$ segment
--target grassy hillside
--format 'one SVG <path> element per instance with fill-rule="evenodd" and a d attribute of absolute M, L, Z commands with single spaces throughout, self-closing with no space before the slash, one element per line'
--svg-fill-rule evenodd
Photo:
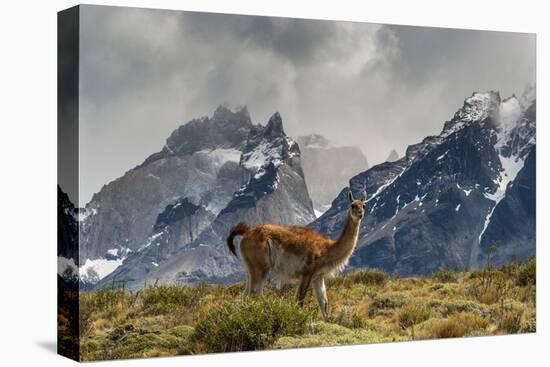
<path fill-rule="evenodd" d="M 93 360 L 161 356 L 215 352 L 371 343 L 432 338 L 440 338 L 534 332 L 536 328 L 535 298 L 535 258 L 523 264 L 512 263 L 498 268 L 469 272 L 442 271 L 429 278 L 421 277 L 401 278 L 373 270 L 359 271 L 330 279 L 327 286 L 330 306 L 330 321 L 323 321 L 310 291 L 303 309 L 294 303 L 295 286 L 279 291 L 268 285 L 263 295 L 255 298 L 242 299 L 243 284 L 229 286 L 201 285 L 196 287 L 176 286 L 150 286 L 143 290 L 131 293 L 118 289 L 107 289 L 94 292 L 82 292 L 80 303 L 80 330 L 82 360 Z"/>

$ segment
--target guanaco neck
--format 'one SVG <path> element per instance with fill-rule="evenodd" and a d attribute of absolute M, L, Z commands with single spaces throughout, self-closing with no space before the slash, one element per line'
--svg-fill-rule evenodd
<path fill-rule="evenodd" d="M 341 261 L 350 256 L 357 242 L 360 226 L 360 219 L 355 218 L 351 215 L 351 211 L 348 211 L 346 224 L 338 240 L 334 242 L 332 246 L 328 249 L 327 254 L 327 260 L 333 262 L 337 262 Z"/>

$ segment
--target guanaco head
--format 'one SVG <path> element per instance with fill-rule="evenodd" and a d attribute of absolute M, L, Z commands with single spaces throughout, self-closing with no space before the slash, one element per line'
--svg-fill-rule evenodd
<path fill-rule="evenodd" d="M 349 190 L 348 197 L 350 204 L 350 213 L 352 217 L 358 220 L 360 220 L 363 218 L 365 209 L 366 201 L 366 192 L 363 192 L 361 197 L 362 198 L 357 200 L 353 198 L 352 192 L 350 191 Z"/>

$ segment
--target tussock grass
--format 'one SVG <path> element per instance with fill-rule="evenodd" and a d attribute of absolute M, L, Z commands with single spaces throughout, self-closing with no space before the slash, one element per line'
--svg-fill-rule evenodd
<path fill-rule="evenodd" d="M 410 329 L 412 339 L 415 340 L 415 331 L 414 327 L 418 324 L 429 319 L 431 314 L 430 309 L 424 304 L 416 302 L 411 303 L 406 305 L 399 310 L 398 315 L 398 323 L 401 328 L 406 329 Z"/>
<path fill-rule="evenodd" d="M 434 338 L 445 338 L 532 332 L 536 331 L 536 262 L 534 258 L 524 263 L 513 262 L 503 266 L 468 272 L 439 271 L 431 278 L 419 277 L 399 278 L 377 270 L 362 270 L 338 276 L 327 281 L 330 320 L 323 321 L 311 292 L 307 295 L 304 308 L 300 308 L 294 301 L 295 287 L 278 290 L 267 284 L 263 296 L 243 298 L 243 284 L 186 286 L 174 285 L 154 285 L 137 292 L 112 289 L 81 293 L 79 328 L 83 360 L 112 359 L 217 352 L 369 343 Z M 59 315 L 63 325 L 68 324 L 67 315 Z"/>
<path fill-rule="evenodd" d="M 433 279 L 441 283 L 454 283 L 458 282 L 458 280 L 459 274 L 456 272 L 452 270 L 448 269 L 444 270 L 441 270 L 437 272 L 433 275 Z"/>
<path fill-rule="evenodd" d="M 286 300 L 281 297 L 271 297 L 264 295 L 253 299 L 245 300 L 241 298 L 234 300 L 223 302 L 201 313 L 196 324 L 193 339 L 197 343 L 200 350 L 211 352 L 225 352 L 264 349 L 273 343 L 280 336 L 301 335 L 306 332 L 309 324 L 313 318 L 314 313 L 310 305 L 301 309 L 295 302 Z"/>

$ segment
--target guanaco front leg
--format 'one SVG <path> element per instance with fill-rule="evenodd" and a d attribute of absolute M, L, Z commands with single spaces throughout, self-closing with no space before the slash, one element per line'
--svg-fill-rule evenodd
<path fill-rule="evenodd" d="M 303 275 L 302 276 L 296 295 L 296 298 L 300 306 L 303 307 L 304 300 L 312 279 L 312 274 L 307 273 Z"/>
<path fill-rule="evenodd" d="M 324 320 L 326 321 L 328 318 L 328 301 L 326 293 L 326 289 L 324 279 L 325 278 L 321 276 L 313 280 L 313 285 L 314 293 Z"/>

